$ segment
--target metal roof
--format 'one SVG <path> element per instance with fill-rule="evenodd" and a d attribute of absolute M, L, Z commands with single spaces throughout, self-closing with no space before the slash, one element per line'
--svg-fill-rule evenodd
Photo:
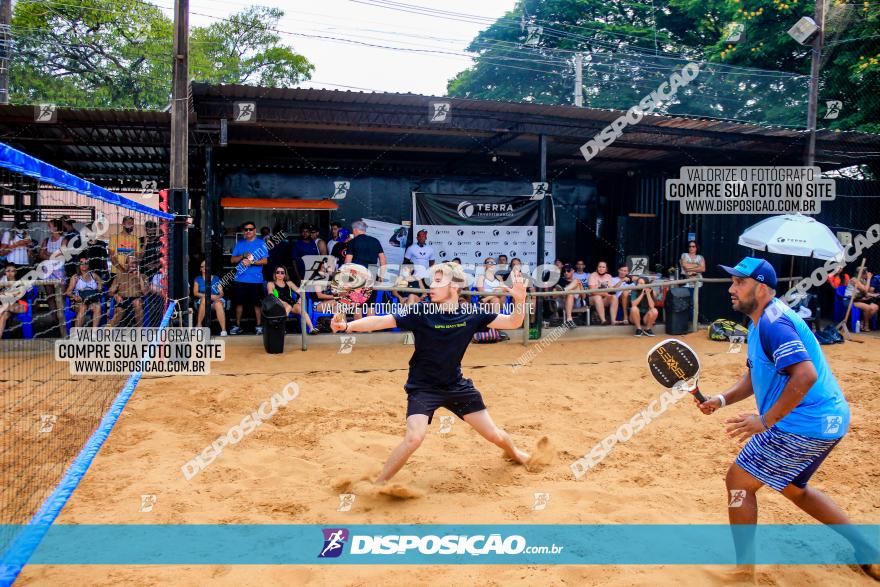
<path fill-rule="evenodd" d="M 228 120 L 228 146 L 214 151 L 217 164 L 293 170 L 298 173 L 346 169 L 362 173 L 537 176 L 539 134 L 548 138 L 548 175 L 554 177 L 670 171 L 685 165 L 801 165 L 807 134 L 804 130 L 762 126 L 713 119 L 650 115 L 631 127 L 588 163 L 578 149 L 624 112 L 612 110 L 403 94 L 296 88 L 263 88 L 250 86 L 191 83 L 190 187 L 196 191 L 203 185 L 202 144 L 218 144 L 221 119 Z M 160 187 L 167 185 L 170 136 L 170 112 L 59 107 L 56 122 L 36 123 L 35 106 L 0 106 L 0 140 L 98 184 L 137 188 L 143 179 L 156 180 Z M 817 133 L 817 164 L 827 169 L 880 161 L 880 135 L 822 130 Z M 258 113 L 254 123 L 232 122 L 234 101 L 256 101 Z M 432 124 L 428 116 L 431 101 L 449 101 L 452 114 L 449 124 Z"/>

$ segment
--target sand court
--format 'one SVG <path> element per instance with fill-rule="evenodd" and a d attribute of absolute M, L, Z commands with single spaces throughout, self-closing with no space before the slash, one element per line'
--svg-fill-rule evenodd
<path fill-rule="evenodd" d="M 493 419 L 525 450 L 532 450 L 546 436 L 544 464 L 532 472 L 514 464 L 460 420 L 439 409 L 423 444 L 383 493 L 362 479 L 375 475 L 404 432 L 406 363 L 413 349 L 407 346 L 358 346 L 350 355 L 339 355 L 335 346 L 316 346 L 306 353 L 289 349 L 282 355 L 265 355 L 258 337 L 240 337 L 227 341 L 227 361 L 213 363 L 210 377 L 145 377 L 89 471 L 56 522 L 64 524 L 391 524 L 723 524 L 727 522 L 724 474 L 740 445 L 724 435 L 724 416 L 756 411 L 752 400 L 704 417 L 686 396 L 628 440 L 619 444 L 579 481 L 568 466 L 664 392 L 646 370 L 645 353 L 661 339 L 558 340 L 520 369 L 511 368 L 526 347 L 512 343 L 469 347 L 462 369 L 483 395 Z M 268 585 L 528 584 L 565 585 L 724 584 L 725 568 L 706 566 L 434 566 L 397 568 L 388 566 L 47 566 L 29 564 L 23 571 L 20 584 L 200 584 L 209 579 L 228 585 L 257 581 Z M 880 368 L 876 365 L 880 340 L 864 336 L 865 343 L 823 347 L 853 410 L 851 430 L 811 481 L 833 498 L 859 523 L 880 523 L 880 423 L 875 415 L 880 408 Z M 699 353 L 704 368 L 700 386 L 707 395 L 720 392 L 745 371 L 745 353 L 727 354 L 728 344 L 709 341 L 702 332 L 682 337 Z M 760 566 L 758 580 L 761 585 L 868 585 L 874 582 L 850 568 L 838 566 Z M 300 392 L 187 480 L 181 468 L 231 429 L 293 381 Z M 812 523 L 812 519 L 766 487 L 760 494 L 760 523 Z M 340 492 L 356 495 L 348 511 L 340 511 Z M 550 494 L 544 509 L 535 509 L 536 493 Z M 156 496 L 151 511 L 141 511 L 144 496 Z"/>

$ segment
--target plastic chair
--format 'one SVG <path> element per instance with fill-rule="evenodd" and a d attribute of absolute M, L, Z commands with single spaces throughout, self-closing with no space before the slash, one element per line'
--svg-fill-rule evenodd
<path fill-rule="evenodd" d="M 835 296 L 833 314 L 833 320 L 837 323 L 843 320 L 850 302 L 850 297 L 845 295 L 847 286 L 842 285 L 835 288 Z M 854 331 L 858 322 L 860 321 L 861 313 L 860 309 L 853 305 L 851 311 L 849 329 Z M 876 319 L 874 325 L 876 328 Z"/>
<path fill-rule="evenodd" d="M 33 311 L 34 303 L 38 296 L 38 287 L 31 287 L 20 300 L 27 302 L 27 308 L 25 312 L 17 314 L 12 314 L 12 318 L 18 321 L 21 326 L 23 338 L 30 339 L 34 338 L 33 325 Z M 0 338 L 4 338 L 9 331 L 9 324 L 7 321 L 7 332 L 0 333 Z"/>

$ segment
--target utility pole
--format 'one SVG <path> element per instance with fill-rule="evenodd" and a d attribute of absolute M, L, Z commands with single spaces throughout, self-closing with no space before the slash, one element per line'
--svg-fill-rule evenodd
<path fill-rule="evenodd" d="M 188 18 L 189 0 L 175 0 L 174 32 L 173 37 L 173 76 L 171 118 L 170 164 L 170 196 L 171 212 L 174 216 L 173 232 L 172 257 L 175 261 L 170 282 L 171 298 L 181 301 L 179 307 L 181 323 L 188 308 L 188 269 L 187 222 L 189 214 L 188 181 L 188 113 L 189 109 L 188 82 L 188 37 L 189 33 Z M 210 281 L 206 287 L 210 293 Z M 210 304 L 210 295 L 206 299 Z"/>
<path fill-rule="evenodd" d="M 11 30 L 12 0 L 0 0 L 0 104 L 9 104 L 9 94 L 8 90 L 9 82 L 9 71 L 11 60 L 11 52 L 12 37 Z"/>
<path fill-rule="evenodd" d="M 574 105 L 578 107 L 583 107 L 583 53 L 576 53 L 574 57 L 575 80 L 574 93 Z"/>
<path fill-rule="evenodd" d="M 825 0 L 816 0 L 815 21 L 819 28 L 818 33 L 812 43 L 812 54 L 808 112 L 808 130 L 809 136 L 806 157 L 806 166 L 813 166 L 815 161 L 815 149 L 818 101 L 820 64 L 821 54 L 824 42 Z"/>

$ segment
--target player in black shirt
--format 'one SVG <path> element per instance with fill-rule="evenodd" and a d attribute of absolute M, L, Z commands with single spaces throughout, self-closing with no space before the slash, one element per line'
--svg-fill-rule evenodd
<path fill-rule="evenodd" d="M 397 327 L 413 332 L 415 349 L 409 363 L 409 374 L 405 387 L 408 397 L 406 434 L 403 442 L 394 449 L 376 480 L 377 485 L 386 482 L 398 472 L 423 441 L 435 410 L 443 406 L 472 426 L 479 434 L 504 450 L 511 459 L 521 464 L 528 463 L 530 455 L 516 447 L 508 434 L 494 423 L 487 410 L 481 395 L 470 380 L 463 377 L 460 367 L 462 359 L 474 333 L 486 327 L 498 329 L 515 329 L 521 326 L 524 318 L 525 286 L 519 279 L 504 291 L 514 299 L 514 312 L 507 316 L 483 311 L 474 305 L 466 309 L 459 304 L 459 292 L 466 288 L 466 278 L 461 266 L 453 263 L 444 263 L 431 267 L 430 303 L 415 304 L 394 315 L 372 316 L 347 323 L 343 314 L 335 316 L 330 326 L 336 332 L 366 332 Z"/>

